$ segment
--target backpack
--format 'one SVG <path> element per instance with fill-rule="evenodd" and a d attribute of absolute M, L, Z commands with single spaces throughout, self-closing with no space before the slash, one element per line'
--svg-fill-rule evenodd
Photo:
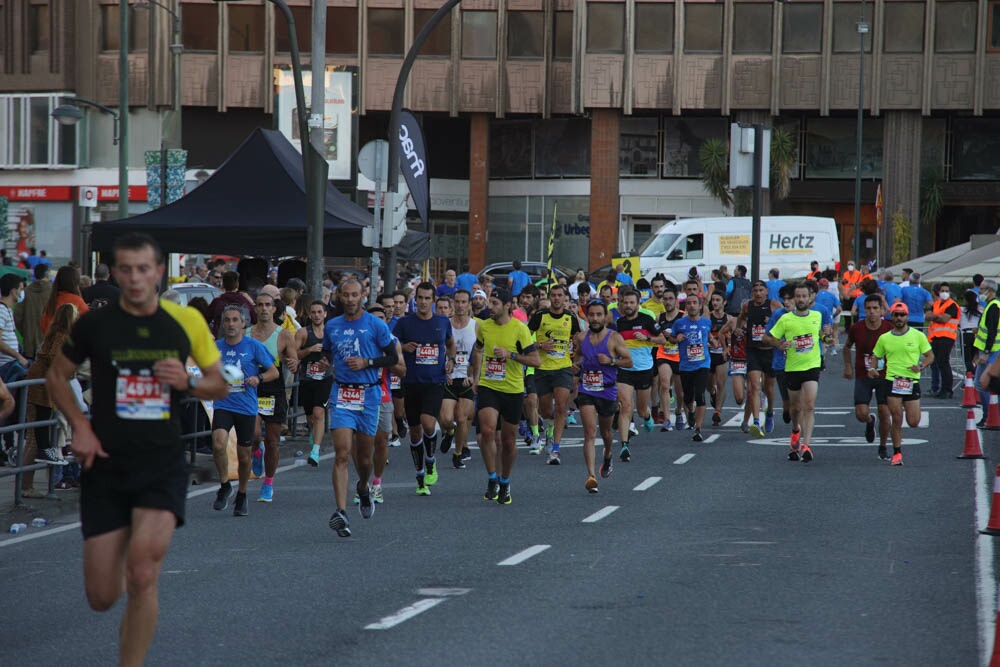
<path fill-rule="evenodd" d="M 740 277 L 732 277 L 733 289 L 724 309 L 727 314 L 738 316 L 740 312 L 742 304 L 750 299 L 751 291 L 751 284 L 748 279 Z"/>

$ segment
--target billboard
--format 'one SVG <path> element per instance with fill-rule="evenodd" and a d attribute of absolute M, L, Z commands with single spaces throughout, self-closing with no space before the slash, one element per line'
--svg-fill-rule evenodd
<path fill-rule="evenodd" d="M 329 179 L 336 181 L 350 181 L 353 177 L 353 141 L 356 104 L 355 95 L 355 69 L 327 67 L 325 74 L 325 107 L 323 115 L 323 151 L 329 167 Z M 301 152 L 300 132 L 292 69 L 288 66 L 274 67 L 275 93 L 276 97 L 275 114 L 277 129 Z M 303 73 L 304 97 L 308 106 L 311 99 L 311 72 L 306 69 Z M 311 110 L 307 105 L 306 116 L 310 116 Z"/>

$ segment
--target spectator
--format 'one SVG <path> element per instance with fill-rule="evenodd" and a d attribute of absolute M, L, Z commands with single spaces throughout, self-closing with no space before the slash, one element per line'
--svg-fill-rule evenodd
<path fill-rule="evenodd" d="M 973 344 L 982 312 L 979 301 L 979 296 L 973 289 L 965 292 L 963 300 L 965 304 L 960 313 L 959 326 L 962 336 L 962 347 L 966 373 L 975 373 L 975 365 L 973 358 L 975 351 Z"/>
<path fill-rule="evenodd" d="M 928 336 L 934 355 L 932 370 L 932 378 L 931 395 L 936 398 L 944 399 L 953 398 L 953 377 L 950 361 L 950 356 L 958 335 L 960 311 L 958 304 L 951 299 L 950 286 L 946 281 L 934 286 L 936 298 L 932 305 L 932 312 L 927 316 L 928 324 Z"/>
<path fill-rule="evenodd" d="M 23 258 L 24 263 L 26 269 L 33 270 L 35 266 L 36 266 L 40 259 L 38 255 L 35 247 L 29 247 L 29 252 L 27 256 Z"/>
<path fill-rule="evenodd" d="M 18 340 L 13 310 L 19 300 L 24 288 L 23 278 L 13 273 L 8 273 L 0 277 L 0 380 L 7 384 L 23 378 L 27 371 L 28 361 L 21 352 Z"/>
<path fill-rule="evenodd" d="M 52 268 L 52 264 L 47 256 L 47 252 L 43 249 L 39 254 L 38 260 L 38 264 L 42 264 L 47 265 L 50 270 Z"/>
<path fill-rule="evenodd" d="M 463 289 L 471 293 L 477 281 L 478 281 L 477 276 L 469 271 L 467 266 L 465 271 L 457 277 L 456 284 L 458 289 Z"/>
<path fill-rule="evenodd" d="M 36 265 L 34 272 L 35 280 L 25 288 L 24 300 L 18 305 L 14 313 L 14 318 L 17 331 L 21 334 L 23 351 L 26 357 L 31 358 L 35 357 L 42 345 L 41 317 L 49 298 L 53 286 L 46 278 L 48 268 L 44 265 Z"/>
<path fill-rule="evenodd" d="M 94 272 L 95 284 L 81 291 L 81 296 L 88 307 L 92 309 L 98 309 L 106 306 L 113 302 L 117 302 L 120 296 L 120 289 L 109 281 L 110 275 L 109 267 L 106 264 L 102 263 L 97 265 Z"/>
<path fill-rule="evenodd" d="M 782 301 L 779 294 L 779 290 L 787 283 L 779 278 L 779 269 L 775 267 L 769 270 L 768 275 L 768 279 L 765 283 L 768 290 L 768 298 L 773 301 Z"/>
<path fill-rule="evenodd" d="M 583 269 L 578 269 L 575 274 L 573 282 L 569 286 L 569 291 L 571 300 L 578 301 L 578 292 L 580 285 L 587 282 L 591 291 L 595 291 L 595 286 L 588 283 L 586 273 Z"/>
<path fill-rule="evenodd" d="M 165 300 L 170 301 L 179 305 L 183 305 L 182 300 L 181 294 L 176 290 L 172 289 L 166 289 L 160 296 L 160 298 Z"/>
<path fill-rule="evenodd" d="M 902 268 L 901 271 L 901 280 L 900 287 L 903 288 L 910 286 L 910 280 L 913 270 L 909 268 Z"/>
<path fill-rule="evenodd" d="M 85 275 L 81 275 L 79 279 L 79 286 L 82 294 L 84 290 L 92 286 L 93 282 L 90 276 Z"/>
<path fill-rule="evenodd" d="M 549 269 L 546 267 L 542 267 L 539 271 L 540 276 L 539 280 L 535 281 L 534 285 L 539 288 L 544 292 L 547 293 L 548 287 L 551 281 L 549 273 Z"/>
<path fill-rule="evenodd" d="M 909 285 L 901 290 L 901 301 L 906 304 L 909 310 L 909 317 L 908 315 L 909 326 L 923 332 L 925 318 L 924 311 L 927 306 L 931 304 L 934 300 L 930 293 L 921 286 L 921 277 L 919 273 L 914 272 L 909 275 Z"/>
<path fill-rule="evenodd" d="M 279 290 L 281 302 L 285 304 L 285 308 L 286 322 L 290 323 L 291 327 L 290 331 L 294 334 L 300 328 L 297 305 L 299 301 L 299 293 L 290 286 L 287 286 Z M 286 325 L 285 328 L 290 328 Z"/>
<path fill-rule="evenodd" d="M 735 274 L 728 282 L 725 289 L 726 301 L 725 312 L 730 315 L 739 316 L 743 303 L 749 301 L 751 290 L 751 286 L 750 282 L 746 277 L 747 267 L 743 265 L 738 265 L 735 270 Z M 721 273 L 724 267 L 720 267 Z"/>
<path fill-rule="evenodd" d="M 63 266 L 57 271 L 50 294 L 40 320 L 42 335 L 46 334 L 54 316 L 59 307 L 67 303 L 72 303 L 77 309 L 81 316 L 90 310 L 80 295 L 79 284 L 79 275 L 76 269 L 70 266 Z"/>
<path fill-rule="evenodd" d="M 625 272 L 625 267 L 624 263 L 618 263 L 615 267 L 616 274 L 615 279 L 618 285 L 634 285 L 634 281 L 630 274 Z"/>
<path fill-rule="evenodd" d="M 493 277 L 489 275 L 483 275 L 479 282 L 480 284 L 479 289 L 482 289 L 487 295 L 492 294 L 492 289 L 494 288 L 495 284 Z"/>
<path fill-rule="evenodd" d="M 218 335 L 223 309 L 228 305 L 235 305 L 245 310 L 248 314 L 250 323 L 256 323 L 256 315 L 254 305 L 250 297 L 244 293 L 239 291 L 239 274 L 234 271 L 225 271 L 222 276 L 223 287 L 224 291 L 213 300 L 210 305 L 211 320 L 209 325 L 214 335 Z"/>
<path fill-rule="evenodd" d="M 449 268 L 445 273 L 445 277 L 443 282 L 436 287 L 436 296 L 444 296 L 453 297 L 458 288 L 456 286 L 456 274 L 455 270 Z"/>
<path fill-rule="evenodd" d="M 195 309 L 202 314 L 206 321 L 206 323 L 211 323 L 211 317 L 208 301 L 204 297 L 196 296 L 189 301 L 187 305 Z"/>
<path fill-rule="evenodd" d="M 891 307 L 893 303 L 901 299 L 902 289 L 899 285 L 894 282 L 894 276 L 891 270 L 885 269 L 883 276 L 884 280 L 882 288 L 883 294 L 887 303 Z"/>
<path fill-rule="evenodd" d="M 980 287 L 984 279 L 984 275 L 976 273 L 972 278 L 973 286 L 972 290 L 976 295 L 979 303 L 980 309 L 985 308 L 986 302 L 983 298 L 980 293 Z"/>
<path fill-rule="evenodd" d="M 527 273 L 521 270 L 522 264 L 520 260 L 516 259 L 512 262 L 513 270 L 507 277 L 508 281 L 508 287 L 512 296 L 517 297 L 525 286 L 529 284 L 531 280 Z M 487 289 L 487 285 L 483 284 L 482 287 L 490 295 L 491 291 Z"/>

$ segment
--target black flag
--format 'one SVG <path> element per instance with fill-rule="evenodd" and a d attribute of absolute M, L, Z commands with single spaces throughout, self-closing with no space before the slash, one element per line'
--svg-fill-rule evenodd
<path fill-rule="evenodd" d="M 402 110 L 400 118 L 400 125 L 398 139 L 400 143 L 400 166 L 420 217 L 423 223 L 426 232 L 429 226 L 429 177 L 427 171 L 427 155 L 421 129 L 415 116 L 409 110 Z"/>

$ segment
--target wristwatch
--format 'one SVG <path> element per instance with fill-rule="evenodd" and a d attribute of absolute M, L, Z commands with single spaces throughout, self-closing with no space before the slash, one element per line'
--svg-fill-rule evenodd
<path fill-rule="evenodd" d="M 199 377 L 193 375 L 189 375 L 188 380 L 188 390 L 190 391 L 195 390 L 199 381 Z"/>

